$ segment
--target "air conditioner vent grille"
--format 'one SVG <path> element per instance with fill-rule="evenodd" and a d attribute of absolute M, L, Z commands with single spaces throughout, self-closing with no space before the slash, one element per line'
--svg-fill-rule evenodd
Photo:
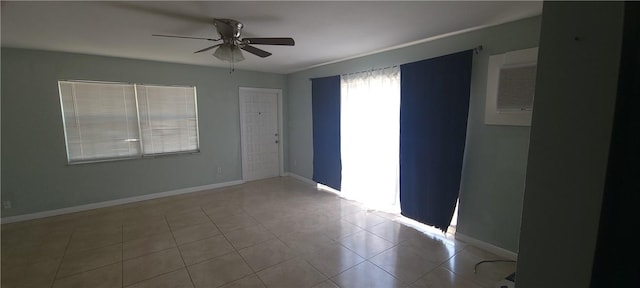
<path fill-rule="evenodd" d="M 497 101 L 497 110 L 500 111 L 527 110 L 532 110 L 535 87 L 536 65 L 532 65 L 530 66 L 508 67 L 504 67 L 500 69 Z"/>

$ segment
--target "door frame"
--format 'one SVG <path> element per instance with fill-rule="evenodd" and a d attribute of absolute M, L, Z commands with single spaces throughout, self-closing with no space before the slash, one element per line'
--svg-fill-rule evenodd
<path fill-rule="evenodd" d="M 265 88 L 245 87 L 240 86 L 238 90 L 239 115 L 240 119 L 240 130 L 241 154 L 242 164 L 241 162 L 242 170 L 242 180 L 247 182 L 245 169 L 247 161 L 245 153 L 246 138 L 245 131 L 245 113 L 243 103 L 243 91 L 252 92 L 258 92 L 275 93 L 277 96 L 277 110 L 278 147 L 278 165 L 279 167 L 278 176 L 285 176 L 284 167 L 284 156 L 283 141 L 284 137 L 283 130 L 283 104 L 282 89 Z"/>

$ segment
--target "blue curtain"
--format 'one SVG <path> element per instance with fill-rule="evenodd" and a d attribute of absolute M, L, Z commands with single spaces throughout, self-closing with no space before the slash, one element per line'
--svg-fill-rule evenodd
<path fill-rule="evenodd" d="M 312 109 L 313 131 L 313 181 L 326 185 L 337 190 L 341 189 L 341 162 L 340 139 L 340 75 L 328 77 L 312 79 Z"/>
<path fill-rule="evenodd" d="M 458 197 L 465 144 L 469 101 L 472 58 L 472 50 L 407 64 L 401 66 L 400 156 L 400 193 L 401 213 L 405 216 L 446 231 L 451 221 Z"/>

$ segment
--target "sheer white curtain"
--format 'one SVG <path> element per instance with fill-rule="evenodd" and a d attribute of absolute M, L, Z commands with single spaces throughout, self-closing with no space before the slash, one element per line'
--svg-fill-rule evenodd
<path fill-rule="evenodd" d="M 383 69 L 345 75 L 341 75 L 341 134 L 342 178 L 341 191 L 344 197 L 355 200 L 372 209 L 394 212 L 400 212 L 399 195 L 399 138 L 400 96 L 400 67 L 392 67 Z"/>

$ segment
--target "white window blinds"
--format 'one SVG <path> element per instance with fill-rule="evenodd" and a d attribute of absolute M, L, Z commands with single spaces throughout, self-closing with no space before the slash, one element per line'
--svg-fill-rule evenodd
<path fill-rule="evenodd" d="M 59 87 L 69 163 L 75 163 L 140 157 L 149 155 L 198 151 L 197 110 L 195 87 L 182 87 L 75 81 L 59 81 Z"/>
<path fill-rule="evenodd" d="M 138 85 L 137 90 L 140 119 L 140 124 L 143 141 L 143 149 L 145 154 L 170 153 L 184 151 L 194 151 L 198 149 L 196 106 L 195 91 L 193 87 L 173 87 L 142 85 Z"/>

